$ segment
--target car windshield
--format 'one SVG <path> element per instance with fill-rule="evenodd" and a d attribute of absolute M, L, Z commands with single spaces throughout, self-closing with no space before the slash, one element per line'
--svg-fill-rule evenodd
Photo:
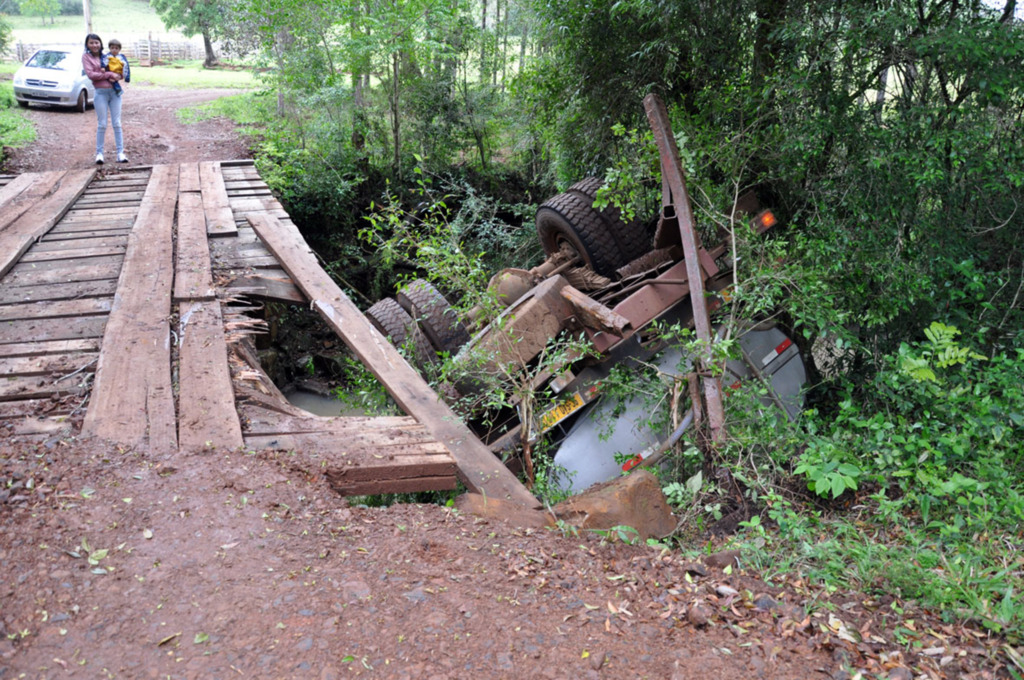
<path fill-rule="evenodd" d="M 32 67 L 60 70 L 71 70 L 70 56 L 69 52 L 48 50 L 40 50 L 33 55 L 26 65 Z"/>

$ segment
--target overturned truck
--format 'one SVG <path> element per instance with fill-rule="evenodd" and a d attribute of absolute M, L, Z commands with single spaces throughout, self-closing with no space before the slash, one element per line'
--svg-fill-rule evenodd
<path fill-rule="evenodd" d="M 554 404 L 536 414 L 519 398 L 512 399 L 511 407 L 470 422 L 479 437 L 498 455 L 545 434 L 555 440 L 555 484 L 575 493 L 637 466 L 670 435 L 649 429 L 643 404 L 635 399 L 612 411 L 601 403 L 601 386 L 613 367 L 624 363 L 651 362 L 667 374 L 687 370 L 688 360 L 677 347 L 667 347 L 654 330 L 655 321 L 691 328 L 706 305 L 694 304 L 693 290 L 707 290 L 707 309 L 719 307 L 733 279 L 728 260 L 729 233 L 719 233 L 721 243 L 709 249 L 702 247 L 689 219 L 679 220 L 667 187 L 653 237 L 642 221 L 626 222 L 616 207 L 593 207 L 603 180 L 588 177 L 542 204 L 536 214 L 536 228 L 547 259 L 532 270 L 506 269 L 491 279 L 492 292 L 505 308 L 495 320 L 483 326 L 479 310 L 471 310 L 463 320 L 428 281 L 417 280 L 366 310 L 370 322 L 395 344 L 406 348 L 412 362 L 423 368 L 444 352 L 478 372 L 507 373 L 509 366 L 520 367 L 529 389 L 556 394 Z M 805 370 L 797 348 L 782 331 L 770 324 L 747 324 L 738 339 L 741 357 L 726 363 L 726 387 L 753 376 L 768 386 L 766 402 L 782 409 L 792 419 L 799 413 Z M 584 348 L 551 369 L 538 361 L 554 339 L 565 334 L 585 339 Z M 777 221 L 769 210 L 761 210 L 753 193 L 738 199 L 736 208 L 760 235 Z M 682 239 L 691 235 L 696 238 L 701 286 L 692 286 Z M 450 402 L 484 388 L 474 380 L 462 380 L 439 391 Z M 672 437 L 677 438 L 693 418 L 688 414 Z"/>

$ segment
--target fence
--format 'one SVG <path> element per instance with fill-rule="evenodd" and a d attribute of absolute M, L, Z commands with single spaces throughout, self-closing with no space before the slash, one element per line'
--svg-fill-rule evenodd
<path fill-rule="evenodd" d="M 179 60 L 198 60 L 206 58 L 202 40 L 184 41 L 179 39 L 175 40 L 163 40 L 151 37 L 132 39 L 123 39 L 122 52 L 135 64 L 143 65 L 161 62 L 169 62 Z M 24 62 L 39 48 L 52 46 L 52 43 L 41 43 L 35 44 L 18 41 L 13 46 L 13 57 L 19 62 Z M 80 45 L 75 48 L 82 49 Z"/>

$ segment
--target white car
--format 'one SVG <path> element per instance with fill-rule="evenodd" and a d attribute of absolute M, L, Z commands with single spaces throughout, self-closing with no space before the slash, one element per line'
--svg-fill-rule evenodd
<path fill-rule="evenodd" d="M 57 106 L 73 107 L 78 111 L 84 113 L 89 103 L 93 101 L 95 93 L 94 85 L 85 73 L 81 61 L 81 56 L 84 50 L 65 47 L 51 47 L 37 50 L 15 74 L 13 82 L 15 96 L 20 106 L 27 107 L 32 102 Z"/>

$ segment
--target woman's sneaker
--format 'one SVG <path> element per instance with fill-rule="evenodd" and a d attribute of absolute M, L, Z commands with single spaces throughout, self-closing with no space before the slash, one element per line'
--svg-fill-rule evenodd
<path fill-rule="evenodd" d="M 96 164 L 104 164 L 104 157 L 102 153 L 98 153 L 96 156 L 95 161 Z"/>
<path fill-rule="evenodd" d="M 120 163 L 127 163 L 129 162 L 127 157 L 125 153 L 121 152 L 117 154 L 117 162 Z"/>

